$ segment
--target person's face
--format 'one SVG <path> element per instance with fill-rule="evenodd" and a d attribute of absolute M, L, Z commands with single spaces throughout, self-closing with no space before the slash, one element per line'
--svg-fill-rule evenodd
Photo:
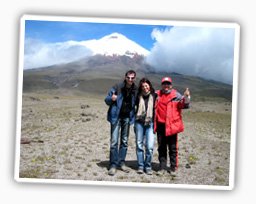
<path fill-rule="evenodd" d="M 146 94 L 150 92 L 150 85 L 148 83 L 144 82 L 144 84 L 143 82 L 141 86 L 143 93 L 145 93 Z"/>
<path fill-rule="evenodd" d="M 133 74 L 129 74 L 125 77 L 126 83 L 129 87 L 130 86 L 134 83 L 135 79 L 135 74 L 131 73 Z"/>
<path fill-rule="evenodd" d="M 163 82 L 162 85 L 162 89 L 163 91 L 167 91 L 171 89 L 172 88 L 172 84 L 169 82 Z"/>

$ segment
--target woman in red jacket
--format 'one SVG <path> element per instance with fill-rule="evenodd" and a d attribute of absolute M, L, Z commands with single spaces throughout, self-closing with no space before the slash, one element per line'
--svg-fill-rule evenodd
<path fill-rule="evenodd" d="M 161 82 L 162 89 L 156 92 L 158 96 L 155 105 L 155 111 L 154 132 L 157 132 L 158 150 L 158 157 L 160 164 L 160 168 L 157 174 L 160 175 L 164 173 L 167 169 L 167 148 L 169 149 L 170 167 L 170 173 L 177 171 L 178 163 L 178 150 L 177 152 L 178 144 L 178 133 L 182 132 L 184 129 L 181 112 L 182 109 L 189 108 L 190 98 L 190 93 L 188 87 L 185 91 L 183 96 L 176 90 L 172 86 L 172 79 L 169 77 L 164 77 Z"/>

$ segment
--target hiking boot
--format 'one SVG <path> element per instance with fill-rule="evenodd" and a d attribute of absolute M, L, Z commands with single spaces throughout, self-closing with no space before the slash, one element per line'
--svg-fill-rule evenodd
<path fill-rule="evenodd" d="M 162 176 L 165 172 L 165 170 L 164 169 L 160 169 L 157 173 L 158 176 Z"/>
<path fill-rule="evenodd" d="M 123 164 L 120 168 L 123 172 L 128 173 L 129 173 L 129 169 L 124 165 Z"/>
<path fill-rule="evenodd" d="M 142 168 L 139 168 L 137 171 L 138 174 L 143 174 L 144 172 Z"/>
<path fill-rule="evenodd" d="M 153 175 L 153 171 L 151 169 L 147 169 L 146 172 L 147 175 Z"/>
<path fill-rule="evenodd" d="M 171 171 L 170 173 L 172 177 L 176 177 L 177 175 L 175 171 Z"/>
<path fill-rule="evenodd" d="M 172 175 L 170 176 L 176 177 L 176 168 L 175 167 L 171 167 L 169 171 L 169 173 Z"/>
<path fill-rule="evenodd" d="M 113 176 L 115 175 L 117 170 L 116 169 L 115 167 L 111 167 L 108 172 L 108 175 Z"/>

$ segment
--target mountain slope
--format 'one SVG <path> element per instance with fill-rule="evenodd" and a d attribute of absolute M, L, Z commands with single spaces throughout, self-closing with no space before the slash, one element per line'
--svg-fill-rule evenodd
<path fill-rule="evenodd" d="M 89 93 L 106 94 L 109 88 L 114 85 L 114 84 L 123 80 L 125 72 L 130 69 L 134 69 L 137 73 L 137 84 L 142 77 L 148 77 L 152 82 L 155 88 L 156 89 L 160 89 L 161 78 L 167 75 L 172 77 L 174 87 L 182 93 L 185 88 L 189 87 L 193 96 L 193 100 L 201 101 L 204 100 L 225 100 L 232 101 L 232 86 L 218 82 L 204 79 L 199 77 L 182 75 L 177 73 L 166 73 L 154 71 L 154 68 L 144 63 L 143 57 L 135 57 L 131 58 L 126 56 L 108 56 L 96 55 L 96 56 L 83 59 L 75 62 L 48 67 L 39 69 L 27 70 L 24 71 L 23 89 L 24 92 L 29 92 L 47 90 L 56 90 L 65 89 L 71 91 L 77 91 Z"/>

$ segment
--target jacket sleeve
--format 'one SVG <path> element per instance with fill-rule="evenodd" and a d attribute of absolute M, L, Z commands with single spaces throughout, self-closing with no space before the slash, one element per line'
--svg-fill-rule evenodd
<path fill-rule="evenodd" d="M 109 91 L 105 99 L 105 102 L 108 106 L 112 105 L 113 101 L 112 100 L 112 96 L 115 92 L 116 94 L 116 90 L 113 86 Z"/>
<path fill-rule="evenodd" d="M 181 108 L 184 109 L 189 109 L 190 107 L 190 98 L 184 96 L 183 95 Z"/>
<path fill-rule="evenodd" d="M 179 106 L 177 106 L 181 109 L 188 109 L 190 105 L 190 98 L 188 97 L 183 96 L 179 93 L 177 91 L 177 98 L 179 101 Z"/>

